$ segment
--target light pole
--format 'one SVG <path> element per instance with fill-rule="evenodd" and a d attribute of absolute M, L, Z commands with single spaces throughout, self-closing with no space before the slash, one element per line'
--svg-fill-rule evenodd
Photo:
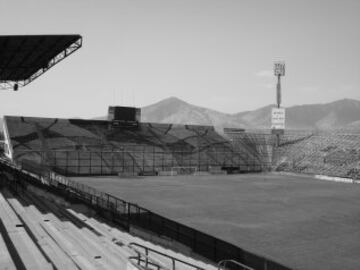
<path fill-rule="evenodd" d="M 274 75 L 277 76 L 277 85 L 276 89 L 277 89 L 276 95 L 277 107 L 280 108 L 281 102 L 281 76 L 285 76 L 285 63 L 283 62 L 275 62 L 274 65 Z"/>
<path fill-rule="evenodd" d="M 272 124 L 271 128 L 272 130 L 272 134 L 276 134 L 277 140 L 276 145 L 279 146 L 280 140 L 280 134 L 284 134 L 285 124 L 285 109 L 281 107 L 281 76 L 285 76 L 285 63 L 281 61 L 274 63 L 274 74 L 277 78 L 276 93 L 276 102 L 277 108 L 273 108 L 272 113 Z"/>

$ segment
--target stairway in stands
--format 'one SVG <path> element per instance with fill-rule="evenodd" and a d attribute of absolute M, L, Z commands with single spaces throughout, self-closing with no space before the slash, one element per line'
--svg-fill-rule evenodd
<path fill-rule="evenodd" d="M 15 195 L 9 189 L 3 188 L 0 192 L 0 269 L 110 269 L 173 269 L 218 269 L 215 266 L 165 248 L 132 235 L 96 216 L 87 214 L 88 211 L 80 211 L 78 207 L 64 206 L 41 196 L 35 195 L 29 192 L 20 192 Z"/>

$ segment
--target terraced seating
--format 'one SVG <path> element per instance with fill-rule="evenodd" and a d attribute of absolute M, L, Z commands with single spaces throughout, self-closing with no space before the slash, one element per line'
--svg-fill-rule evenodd
<path fill-rule="evenodd" d="M 255 168 L 270 167 L 272 160 L 272 155 L 274 143 L 273 141 L 273 137 L 271 134 L 261 133 L 254 133 L 242 132 L 240 133 L 228 134 L 233 144 L 235 149 L 241 156 L 244 163 L 249 166 Z"/>
<path fill-rule="evenodd" d="M 172 269 L 174 262 L 176 263 L 176 269 L 213 269 L 217 269 L 215 266 L 160 246 L 125 232 L 116 226 L 95 215 L 91 215 L 86 211 L 81 211 L 79 207 L 73 207 L 69 204 L 60 204 L 29 192 L 20 192 L 16 196 L 7 189 L 3 189 L 0 193 L 0 269 L 140 269 Z"/>
<path fill-rule="evenodd" d="M 0 192 L 0 206 L 1 232 L 3 238 L 8 238 L 8 245 L 6 245 L 10 247 L 10 254 L 13 254 L 12 260 L 18 265 L 25 265 L 29 269 L 53 269 L 52 265 L 46 260 L 41 251 L 38 247 L 32 240 L 25 228 L 23 223 L 7 202 L 3 195 Z"/>
<path fill-rule="evenodd" d="M 132 172 L 136 174 L 140 172 L 168 170 L 175 166 L 197 166 L 199 170 L 207 170 L 209 166 L 224 166 L 233 167 L 247 164 L 242 155 L 236 152 L 230 142 L 217 133 L 213 127 L 207 126 L 162 124 L 150 123 L 140 123 L 137 128 L 119 128 L 109 129 L 107 121 L 41 118 L 5 116 L 6 127 L 10 137 L 10 143 L 13 150 L 13 159 L 19 163 L 32 161 L 49 167 L 61 174 L 69 175 L 104 174 L 113 174 L 125 172 Z"/>
<path fill-rule="evenodd" d="M 155 250 L 159 252 L 197 266 L 204 269 L 217 269 L 217 267 L 211 264 L 202 262 L 198 260 L 175 251 L 173 251 L 145 240 L 139 237 L 130 234 L 122 230 L 113 224 L 110 224 L 100 217 L 92 216 L 88 216 L 78 212 L 70 208 L 67 208 L 67 211 L 81 220 L 91 227 L 95 230 L 99 232 L 113 242 L 120 244 L 120 245 L 128 247 L 132 251 L 136 250 L 144 253 L 144 251 L 139 245 L 147 247 Z M 170 269 L 172 268 L 172 261 L 168 258 L 155 253 L 151 253 L 151 259 L 158 262 L 163 265 Z M 185 264 L 177 263 L 179 264 L 177 269 L 195 269 L 192 267 L 190 267 Z M 138 245 L 133 245 L 132 243 L 136 243 Z"/>
<path fill-rule="evenodd" d="M 121 128 L 109 129 L 108 122 L 88 120 L 39 118 L 7 116 L 4 119 L 10 136 L 14 160 L 24 164 L 31 162 L 40 165 L 44 165 L 63 175 L 146 174 L 156 173 L 162 171 L 170 171 L 174 167 L 197 167 L 197 171 L 208 171 L 210 167 L 219 167 L 238 168 L 242 171 L 252 171 L 272 168 L 278 170 L 290 171 L 346 177 L 350 177 L 360 179 L 360 134 L 342 130 L 338 130 L 334 132 L 306 131 L 286 131 L 285 135 L 281 136 L 278 148 L 274 136 L 263 131 L 240 132 L 234 135 L 232 144 L 216 132 L 213 127 L 203 126 L 142 123 L 136 128 Z"/>
<path fill-rule="evenodd" d="M 360 134 L 323 133 L 319 133 L 307 137 L 303 140 L 299 140 L 292 143 L 285 143 L 276 149 L 276 159 L 274 159 L 274 165 L 279 170 L 302 172 L 317 174 L 323 174 L 333 176 L 343 177 L 360 178 L 360 172 L 359 168 L 360 162 Z"/>
<path fill-rule="evenodd" d="M 241 132 L 229 135 L 234 145 L 235 149 L 244 154 L 247 160 L 253 160 L 255 164 L 270 164 L 273 169 L 280 171 L 285 171 L 301 173 L 320 174 L 342 177 L 348 177 L 360 179 L 360 133 L 343 133 L 340 131 L 332 132 L 316 131 L 290 131 L 281 136 L 278 148 L 276 145 L 276 137 L 273 135 L 254 131 L 252 132 Z"/>
<path fill-rule="evenodd" d="M 0 269 L 16 270 L 16 267 L 7 248 L 5 241 L 1 234 L 0 235 Z"/>

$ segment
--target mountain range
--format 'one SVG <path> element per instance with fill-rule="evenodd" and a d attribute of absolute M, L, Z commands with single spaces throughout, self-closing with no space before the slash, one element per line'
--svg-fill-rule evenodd
<path fill-rule="evenodd" d="M 150 105 L 142 108 L 141 117 L 143 122 L 171 123 L 184 124 L 213 125 L 218 131 L 222 131 L 224 127 L 229 127 L 251 129 L 269 129 L 271 120 L 271 109 L 276 105 L 270 105 L 251 111 L 247 111 L 231 114 L 221 112 L 207 108 L 194 105 L 175 97 L 170 97 Z M 343 99 L 329 103 L 321 104 L 299 105 L 286 108 L 286 129 L 322 129 L 326 130 L 333 129 L 343 129 L 360 130 L 360 101 L 352 99 Z M 105 115 L 94 119 L 106 119 Z M 0 117 L 0 124 L 2 120 Z"/>
<path fill-rule="evenodd" d="M 142 108 L 142 121 L 149 122 L 190 124 L 213 125 L 217 130 L 221 130 L 225 127 L 236 127 L 248 129 L 257 129 L 270 128 L 271 116 L 271 109 L 276 105 L 269 105 L 252 111 L 248 111 L 231 114 L 224 113 L 207 108 L 197 106 L 186 102 L 175 97 L 170 97 L 154 104 Z M 293 129 L 360 129 L 360 101 L 352 99 L 343 99 L 334 102 L 323 104 L 299 105 L 286 108 L 286 128 Z"/>

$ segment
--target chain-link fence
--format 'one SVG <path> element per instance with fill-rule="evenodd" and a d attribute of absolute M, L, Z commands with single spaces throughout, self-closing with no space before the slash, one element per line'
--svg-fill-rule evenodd
<path fill-rule="evenodd" d="M 194 152 L 184 151 L 160 151 L 156 148 L 145 147 L 142 149 L 133 150 L 101 151 L 78 151 L 70 150 L 36 151 L 18 151 L 16 158 L 17 162 L 30 166 L 36 166 L 37 165 L 50 168 L 58 173 L 68 176 L 85 175 L 106 175 L 125 174 L 136 175 L 157 174 L 161 172 L 170 172 L 177 168 L 194 168 L 198 171 L 210 171 L 215 169 L 224 170 L 231 172 L 238 172 L 261 171 L 270 166 L 270 163 L 265 163 L 255 158 L 248 153 L 241 151 L 237 151 L 227 148 L 212 150 L 192 151 Z"/>

